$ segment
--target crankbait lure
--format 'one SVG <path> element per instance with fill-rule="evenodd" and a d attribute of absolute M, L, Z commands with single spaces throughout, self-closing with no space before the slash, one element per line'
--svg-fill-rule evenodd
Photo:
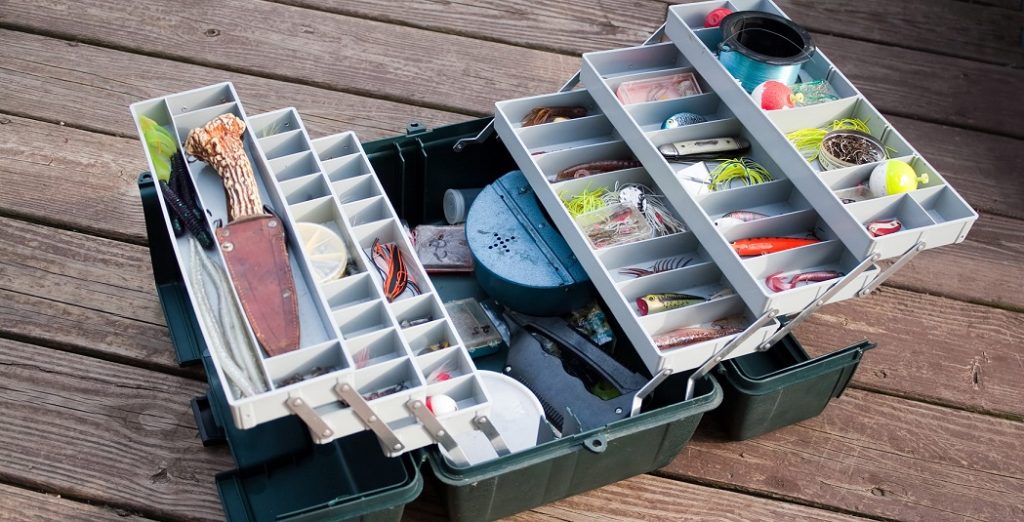
<path fill-rule="evenodd" d="M 721 226 L 754 221 L 768 217 L 766 214 L 750 211 L 737 210 L 739 211 L 728 212 L 714 222 L 714 226 Z"/>
<path fill-rule="evenodd" d="M 744 185 L 755 185 L 775 180 L 765 167 L 748 158 L 722 160 L 710 173 L 709 180 L 709 190 L 714 191 L 730 188 L 731 182 L 738 180 L 742 181 Z"/>
<path fill-rule="evenodd" d="M 526 127 L 578 118 L 586 116 L 588 112 L 586 108 L 581 106 L 569 106 L 567 107 L 537 107 L 531 110 L 521 121 L 522 127 Z"/>
<path fill-rule="evenodd" d="M 658 294 L 648 294 L 636 299 L 636 305 L 641 316 L 645 316 L 652 313 L 657 313 L 665 311 L 688 306 L 707 301 L 702 297 L 689 294 L 677 293 L 660 293 Z"/>
<path fill-rule="evenodd" d="M 572 166 L 562 170 L 557 174 L 554 181 L 561 181 L 580 178 L 601 173 L 640 167 L 641 163 L 633 158 L 626 160 L 605 160 L 589 162 Z"/>
<path fill-rule="evenodd" d="M 636 278 L 642 277 L 680 268 L 687 266 L 693 259 L 689 257 L 678 256 L 660 260 L 656 262 L 648 268 L 632 267 L 620 269 L 619 273 L 623 275 L 630 275 Z"/>
<path fill-rule="evenodd" d="M 809 271 L 792 276 L 787 282 L 785 276 L 780 273 L 774 274 L 766 278 L 766 286 L 774 292 L 780 292 L 794 288 L 802 283 L 814 283 L 831 280 L 840 277 L 845 274 L 835 271 Z"/>
<path fill-rule="evenodd" d="M 151 159 L 154 167 L 154 173 L 159 181 L 167 182 L 170 178 L 171 170 L 171 158 L 178 150 L 177 142 L 170 132 L 153 120 L 145 116 L 139 116 L 139 125 Z"/>
<path fill-rule="evenodd" d="M 739 256 L 750 256 L 770 254 L 804 246 L 815 244 L 822 241 L 815 238 L 769 237 L 762 237 L 760 238 L 751 238 L 734 241 L 731 245 Z"/>
<path fill-rule="evenodd" d="M 690 125 L 707 122 L 707 119 L 702 115 L 690 112 L 680 112 L 671 116 L 664 121 L 661 128 L 664 129 L 670 129 Z"/>
<path fill-rule="evenodd" d="M 894 218 L 892 219 L 884 219 L 873 221 L 867 224 L 866 227 L 869 233 L 874 237 L 882 236 L 894 233 L 900 231 L 902 228 L 902 222 L 898 219 Z"/>
<path fill-rule="evenodd" d="M 713 326 L 711 327 L 689 327 L 679 328 L 659 335 L 653 336 L 653 340 L 658 349 L 662 350 L 684 346 L 740 333 L 744 330 L 743 329 L 729 326 Z"/>

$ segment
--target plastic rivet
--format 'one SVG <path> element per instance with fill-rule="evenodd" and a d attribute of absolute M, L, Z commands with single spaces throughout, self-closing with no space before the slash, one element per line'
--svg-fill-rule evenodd
<path fill-rule="evenodd" d="M 423 403 L 420 401 L 416 401 L 412 403 L 412 407 L 415 409 L 419 409 L 423 407 Z"/>
<path fill-rule="evenodd" d="M 322 437 L 327 437 L 331 435 L 333 431 L 329 430 L 324 430 L 322 433 Z"/>
<path fill-rule="evenodd" d="M 506 373 L 510 373 L 512 371 L 512 367 L 511 366 L 507 366 L 504 368 L 504 372 Z"/>

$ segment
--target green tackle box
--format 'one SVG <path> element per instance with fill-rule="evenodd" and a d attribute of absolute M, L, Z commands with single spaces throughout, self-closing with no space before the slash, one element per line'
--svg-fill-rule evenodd
<path fill-rule="evenodd" d="M 228 444 L 238 468 L 216 476 L 227 519 L 234 521 L 388 521 L 401 519 L 405 505 L 415 499 L 423 488 L 423 470 L 429 470 L 442 488 L 451 520 L 493 520 L 666 466 L 690 440 L 703 415 L 726 400 L 727 407 L 716 412 L 734 437 L 745 438 L 813 416 L 845 387 L 867 345 L 858 345 L 824 357 L 811 360 L 792 336 L 765 351 L 726 361 L 714 378 L 706 375 L 698 384 L 693 400 L 683 401 L 686 372 L 668 377 L 647 400 L 642 414 L 474 466 L 460 469 L 449 464 L 434 446 L 394 458 L 386 457 L 369 430 L 325 444 L 313 444 L 298 417 L 290 416 L 244 430 L 236 429 L 188 298 L 171 247 L 151 176 L 144 173 L 139 179 L 157 289 L 180 364 L 204 364 L 211 390 L 191 403 L 203 444 Z M 364 148 L 394 207 L 412 226 L 442 219 L 441 200 L 446 189 L 479 188 L 516 167 L 511 157 L 496 135 L 455 152 L 455 142 L 476 136 L 490 120 L 479 119 L 428 131 L 419 124 L 410 124 L 406 135 L 365 143 Z M 482 294 L 472 277 L 447 275 L 431 278 L 445 301 Z M 506 351 L 475 360 L 480 368 L 501 369 Z M 631 362 L 642 369 L 641 360 Z"/>

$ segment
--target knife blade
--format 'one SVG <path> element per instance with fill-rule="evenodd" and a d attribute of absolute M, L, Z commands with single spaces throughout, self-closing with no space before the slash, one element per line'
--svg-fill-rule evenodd
<path fill-rule="evenodd" d="M 188 153 L 210 165 L 222 179 L 227 200 L 228 224 L 217 228 L 215 234 L 241 305 L 259 343 L 270 357 L 298 349 L 300 336 L 296 290 L 285 242 L 285 230 L 279 218 L 265 211 L 251 164 L 245 151 L 242 138 L 246 123 L 232 114 L 224 114 L 189 132 L 184 146 Z"/>

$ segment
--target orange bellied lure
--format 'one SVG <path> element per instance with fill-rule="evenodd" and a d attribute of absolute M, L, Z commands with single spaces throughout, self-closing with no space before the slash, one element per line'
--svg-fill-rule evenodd
<path fill-rule="evenodd" d="M 751 238 L 735 241 L 731 245 L 739 256 L 751 256 L 769 254 L 809 245 L 822 241 L 815 238 L 770 237 L 761 237 L 759 238 Z"/>

